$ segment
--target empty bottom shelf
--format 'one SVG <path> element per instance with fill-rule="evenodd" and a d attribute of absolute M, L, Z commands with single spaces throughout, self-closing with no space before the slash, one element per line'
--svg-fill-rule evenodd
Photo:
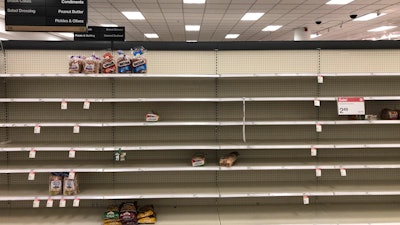
<path fill-rule="evenodd" d="M 157 225 L 246 225 L 299 224 L 303 225 L 320 224 L 331 224 L 340 225 L 349 224 L 390 225 L 399 224 L 400 218 L 400 204 L 332 204 L 326 205 L 321 204 L 309 205 L 279 205 L 257 206 L 221 206 L 217 208 L 216 206 L 197 206 L 155 207 L 158 217 Z M 0 210 L 0 224 L 15 225 L 69 225 L 73 224 L 88 225 L 101 225 L 103 208 L 40 208 L 38 209 L 4 209 Z"/>

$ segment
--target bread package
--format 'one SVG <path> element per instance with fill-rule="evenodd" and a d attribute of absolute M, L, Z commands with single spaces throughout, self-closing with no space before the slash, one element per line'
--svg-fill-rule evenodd
<path fill-rule="evenodd" d="M 69 73 L 81 73 L 82 71 L 83 65 L 83 61 L 81 57 L 79 56 L 70 56 L 69 61 Z"/>
<path fill-rule="evenodd" d="M 221 157 L 219 163 L 220 166 L 230 167 L 234 165 L 239 155 L 239 153 L 237 152 L 232 152 L 228 154 Z"/>
<path fill-rule="evenodd" d="M 99 69 L 100 59 L 94 55 L 93 55 L 89 57 L 84 59 L 83 62 L 83 70 L 82 72 L 86 74 L 92 74 L 99 73 Z"/>
<path fill-rule="evenodd" d="M 140 224 L 154 224 L 156 221 L 156 216 L 153 205 L 147 205 L 139 208 L 137 216 L 138 222 Z"/>
<path fill-rule="evenodd" d="M 386 108 L 381 111 L 381 119 L 386 120 L 397 120 L 399 117 L 399 112 L 396 110 L 394 110 Z"/>
<path fill-rule="evenodd" d="M 52 195 L 62 195 L 63 191 L 62 192 L 63 184 L 63 176 L 59 174 L 51 174 L 49 177 L 49 194 Z"/>
<path fill-rule="evenodd" d="M 75 174 L 74 179 L 70 179 L 70 177 L 69 176 L 65 176 L 63 182 L 63 194 L 66 195 L 75 195 L 79 194 L 79 187 L 78 178 L 77 174 Z"/>
<path fill-rule="evenodd" d="M 109 52 L 105 52 L 107 53 L 103 54 L 101 62 L 101 73 L 107 74 L 112 73 L 116 73 L 117 69 L 117 67 L 114 61 L 113 55 Z"/>
<path fill-rule="evenodd" d="M 197 153 L 192 156 L 192 161 L 191 159 L 192 165 L 193 167 L 204 166 L 205 164 L 205 154 L 203 153 Z"/>
<path fill-rule="evenodd" d="M 131 73 L 131 61 L 129 57 L 125 55 L 125 54 L 122 50 L 118 50 L 118 55 L 119 55 L 117 59 L 117 63 L 118 73 Z"/>
<path fill-rule="evenodd" d="M 137 208 L 136 203 L 131 203 L 127 202 L 129 203 L 123 203 L 120 208 L 120 217 L 119 219 L 122 224 L 123 225 L 137 225 Z"/>
<path fill-rule="evenodd" d="M 144 48 L 142 47 L 136 47 L 135 49 L 131 50 L 132 52 L 133 57 L 132 60 L 132 72 L 135 73 L 147 73 L 147 59 L 143 56 L 144 50 Z"/>

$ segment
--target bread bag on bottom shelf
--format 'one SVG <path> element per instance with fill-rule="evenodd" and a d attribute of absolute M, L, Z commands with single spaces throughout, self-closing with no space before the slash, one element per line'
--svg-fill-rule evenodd
<path fill-rule="evenodd" d="M 129 202 L 121 204 L 120 208 L 120 212 L 119 219 L 122 225 L 137 225 L 137 209 L 136 202 Z"/>
<path fill-rule="evenodd" d="M 156 221 L 156 213 L 155 213 L 153 205 L 147 205 L 139 208 L 137 217 L 138 219 L 138 223 L 141 224 L 154 224 Z"/>
<path fill-rule="evenodd" d="M 239 155 L 239 153 L 235 151 L 221 157 L 219 163 L 220 166 L 230 167 L 234 165 Z"/>
<path fill-rule="evenodd" d="M 119 219 L 119 208 L 116 206 L 109 206 L 105 212 L 104 211 L 103 218 L 103 225 L 122 225 Z"/>

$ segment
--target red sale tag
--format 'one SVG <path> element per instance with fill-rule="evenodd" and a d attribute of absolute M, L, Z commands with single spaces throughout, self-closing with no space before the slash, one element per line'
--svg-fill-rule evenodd
<path fill-rule="evenodd" d="M 364 98 L 362 97 L 341 97 L 337 98 L 337 103 L 338 115 L 365 115 L 365 105 Z"/>

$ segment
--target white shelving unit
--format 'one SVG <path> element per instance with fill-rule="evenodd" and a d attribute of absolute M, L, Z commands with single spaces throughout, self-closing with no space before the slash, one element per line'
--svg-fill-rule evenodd
<path fill-rule="evenodd" d="M 382 108 L 395 108 L 400 106 L 396 82 L 400 82 L 400 73 L 391 71 L 386 72 L 380 67 L 370 70 L 378 72 L 354 72 L 334 73 L 324 61 L 338 57 L 314 50 L 305 54 L 312 57 L 304 68 L 282 64 L 278 71 L 274 66 L 275 61 L 266 63 L 273 69 L 266 74 L 263 65 L 265 54 L 253 53 L 255 58 L 248 73 L 235 72 L 231 59 L 237 52 L 222 52 L 217 55 L 218 68 L 214 75 L 206 72 L 210 70 L 173 74 L 168 67 L 165 74 L 69 74 L 45 71 L 24 73 L 12 68 L 0 75 L 5 87 L 0 93 L 0 210 L 0 215 L 14 224 L 34 224 L 46 216 L 51 223 L 62 220 L 66 223 L 99 224 L 106 205 L 132 200 L 156 205 L 159 225 L 188 225 L 201 223 L 207 225 L 322 224 L 396 224 L 399 220 L 400 185 L 397 181 L 400 168 L 399 120 L 353 120 L 337 115 L 336 102 L 338 97 L 359 96 L 364 98 L 368 114 L 378 114 Z M 81 193 L 75 196 L 50 196 L 48 192 L 48 175 L 52 172 L 74 172 L 79 174 Z M 240 152 L 238 162 L 232 167 L 218 166 L 219 157 L 232 151 Z M 201 151 L 207 155 L 205 167 L 191 167 L 190 156 Z M 160 122 L 144 122 L 144 114 L 153 109 L 161 115 Z M 113 162 L 113 153 L 119 150 L 127 152 L 126 162 Z M 61 198 L 68 201 L 66 209 L 58 209 L 57 203 Z M 32 209 L 33 200 L 40 200 L 40 209 Z M 17 217 L 23 210 L 32 221 Z M 75 199 L 82 201 L 79 208 L 70 206 Z M 45 207 L 49 199 L 56 201 L 54 207 Z M 36 179 L 27 180 L 29 173 L 35 173 Z M 34 158 L 27 157 L 31 151 L 37 152 Z M 67 103 L 67 109 L 61 109 L 61 103 Z M 75 151 L 74 157 L 67 157 L 70 151 Z M 276 53 L 289 57 L 289 53 Z M 350 71 L 354 70 L 351 65 L 346 67 Z M 283 67 L 290 72 L 280 72 Z M 73 132 L 78 125 L 80 132 Z M 312 74 L 306 71 L 321 71 Z M 33 132 L 39 126 L 40 132 Z M 91 106 L 84 109 L 85 103 Z M 164 62 L 151 61 L 155 64 Z"/>

